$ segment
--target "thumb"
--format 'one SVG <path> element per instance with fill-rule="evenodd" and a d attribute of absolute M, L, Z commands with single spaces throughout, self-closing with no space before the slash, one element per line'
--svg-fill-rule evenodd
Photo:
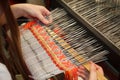
<path fill-rule="evenodd" d="M 95 64 L 91 62 L 90 74 L 89 79 L 90 80 L 97 80 L 97 77 L 96 68 Z"/>

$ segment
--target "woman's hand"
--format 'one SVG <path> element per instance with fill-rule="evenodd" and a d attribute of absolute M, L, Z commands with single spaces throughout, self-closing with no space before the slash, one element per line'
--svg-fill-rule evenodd
<path fill-rule="evenodd" d="M 97 80 L 97 72 L 100 72 L 102 76 L 103 74 L 104 76 L 103 69 L 101 67 L 91 62 L 90 74 L 89 79 L 90 80 Z"/>
<path fill-rule="evenodd" d="M 101 73 L 101 75 L 104 75 L 103 70 L 100 66 L 97 65 L 92 62 L 90 62 L 91 66 L 90 68 L 90 72 L 89 72 L 82 66 L 79 67 L 78 74 L 82 79 L 83 77 L 83 80 L 97 80 L 97 71 Z"/>
<path fill-rule="evenodd" d="M 27 18 L 31 18 L 40 20 L 42 23 L 47 24 L 51 23 L 52 21 L 52 19 L 51 18 L 47 18 L 45 17 L 49 17 L 51 13 L 50 14 L 50 10 L 49 12 L 45 7 L 37 5 L 29 4 L 13 4 L 15 5 L 11 5 L 11 8 L 13 13 L 16 19 L 17 18 L 22 17 L 23 16 Z"/>

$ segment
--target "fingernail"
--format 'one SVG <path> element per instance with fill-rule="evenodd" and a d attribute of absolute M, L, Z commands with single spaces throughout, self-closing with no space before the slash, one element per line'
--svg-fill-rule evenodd
<path fill-rule="evenodd" d="M 91 64 L 93 64 L 93 62 L 91 61 L 88 62 Z"/>

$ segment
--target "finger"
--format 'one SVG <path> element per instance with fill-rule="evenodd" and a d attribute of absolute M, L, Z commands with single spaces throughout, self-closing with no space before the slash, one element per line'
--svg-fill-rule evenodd
<path fill-rule="evenodd" d="M 51 13 L 47 14 L 44 15 L 49 22 L 52 23 L 53 19 Z"/>
<path fill-rule="evenodd" d="M 102 74 L 103 76 L 104 74 L 102 67 L 99 66 L 95 64 L 96 68 L 96 70 Z"/>
<path fill-rule="evenodd" d="M 79 70 L 77 74 L 79 74 L 77 75 L 81 77 L 85 80 L 86 76 L 84 71 L 83 70 Z"/>
<path fill-rule="evenodd" d="M 81 74 L 85 74 L 85 71 L 84 70 L 78 69 L 78 72 Z"/>
<path fill-rule="evenodd" d="M 88 70 L 83 66 L 79 66 L 78 72 L 79 71 L 80 73 L 80 70 L 83 74 L 84 72 L 84 75 L 88 76 L 89 74 Z"/>
<path fill-rule="evenodd" d="M 89 76 L 88 78 L 89 75 L 90 74 L 84 71 L 80 71 L 79 70 L 78 75 L 84 79 L 84 80 L 88 80 Z"/>
<path fill-rule="evenodd" d="M 89 72 L 87 71 L 85 67 L 81 66 L 79 66 L 78 71 L 78 75 L 84 79 L 84 80 L 88 80 Z"/>
<path fill-rule="evenodd" d="M 50 23 L 42 14 L 38 14 L 40 15 L 37 15 L 37 18 L 42 22 L 45 24 L 49 24 Z"/>
<path fill-rule="evenodd" d="M 40 11 L 42 10 L 44 16 L 47 16 L 51 14 L 51 12 L 49 10 L 42 6 L 41 10 Z"/>
<path fill-rule="evenodd" d="M 95 64 L 91 62 L 90 74 L 89 79 L 90 80 L 97 80 L 97 79 L 96 66 L 94 65 Z"/>
<path fill-rule="evenodd" d="M 85 73 L 84 69 L 86 69 L 82 66 L 79 66 L 78 71 L 78 75 L 84 79 L 85 79 L 86 76 L 84 75 Z"/>
<path fill-rule="evenodd" d="M 80 67 L 79 65 L 79 69 L 83 69 L 84 71 L 85 67 L 81 65 Z"/>
<path fill-rule="evenodd" d="M 49 14 L 48 19 L 51 24 L 53 21 L 53 19 L 51 15 L 50 16 Z"/>
<path fill-rule="evenodd" d="M 47 9 L 44 7 L 43 6 L 42 11 L 43 16 L 45 16 L 49 22 L 50 23 L 52 23 L 53 19 L 52 20 L 51 12 Z"/>

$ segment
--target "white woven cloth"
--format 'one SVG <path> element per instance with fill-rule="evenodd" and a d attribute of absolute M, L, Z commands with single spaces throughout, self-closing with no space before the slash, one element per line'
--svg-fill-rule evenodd
<path fill-rule="evenodd" d="M 84 80 L 80 77 L 78 77 L 78 80 Z"/>
<path fill-rule="evenodd" d="M 0 80 L 12 80 L 11 76 L 7 68 L 4 64 L 0 63 Z"/>

